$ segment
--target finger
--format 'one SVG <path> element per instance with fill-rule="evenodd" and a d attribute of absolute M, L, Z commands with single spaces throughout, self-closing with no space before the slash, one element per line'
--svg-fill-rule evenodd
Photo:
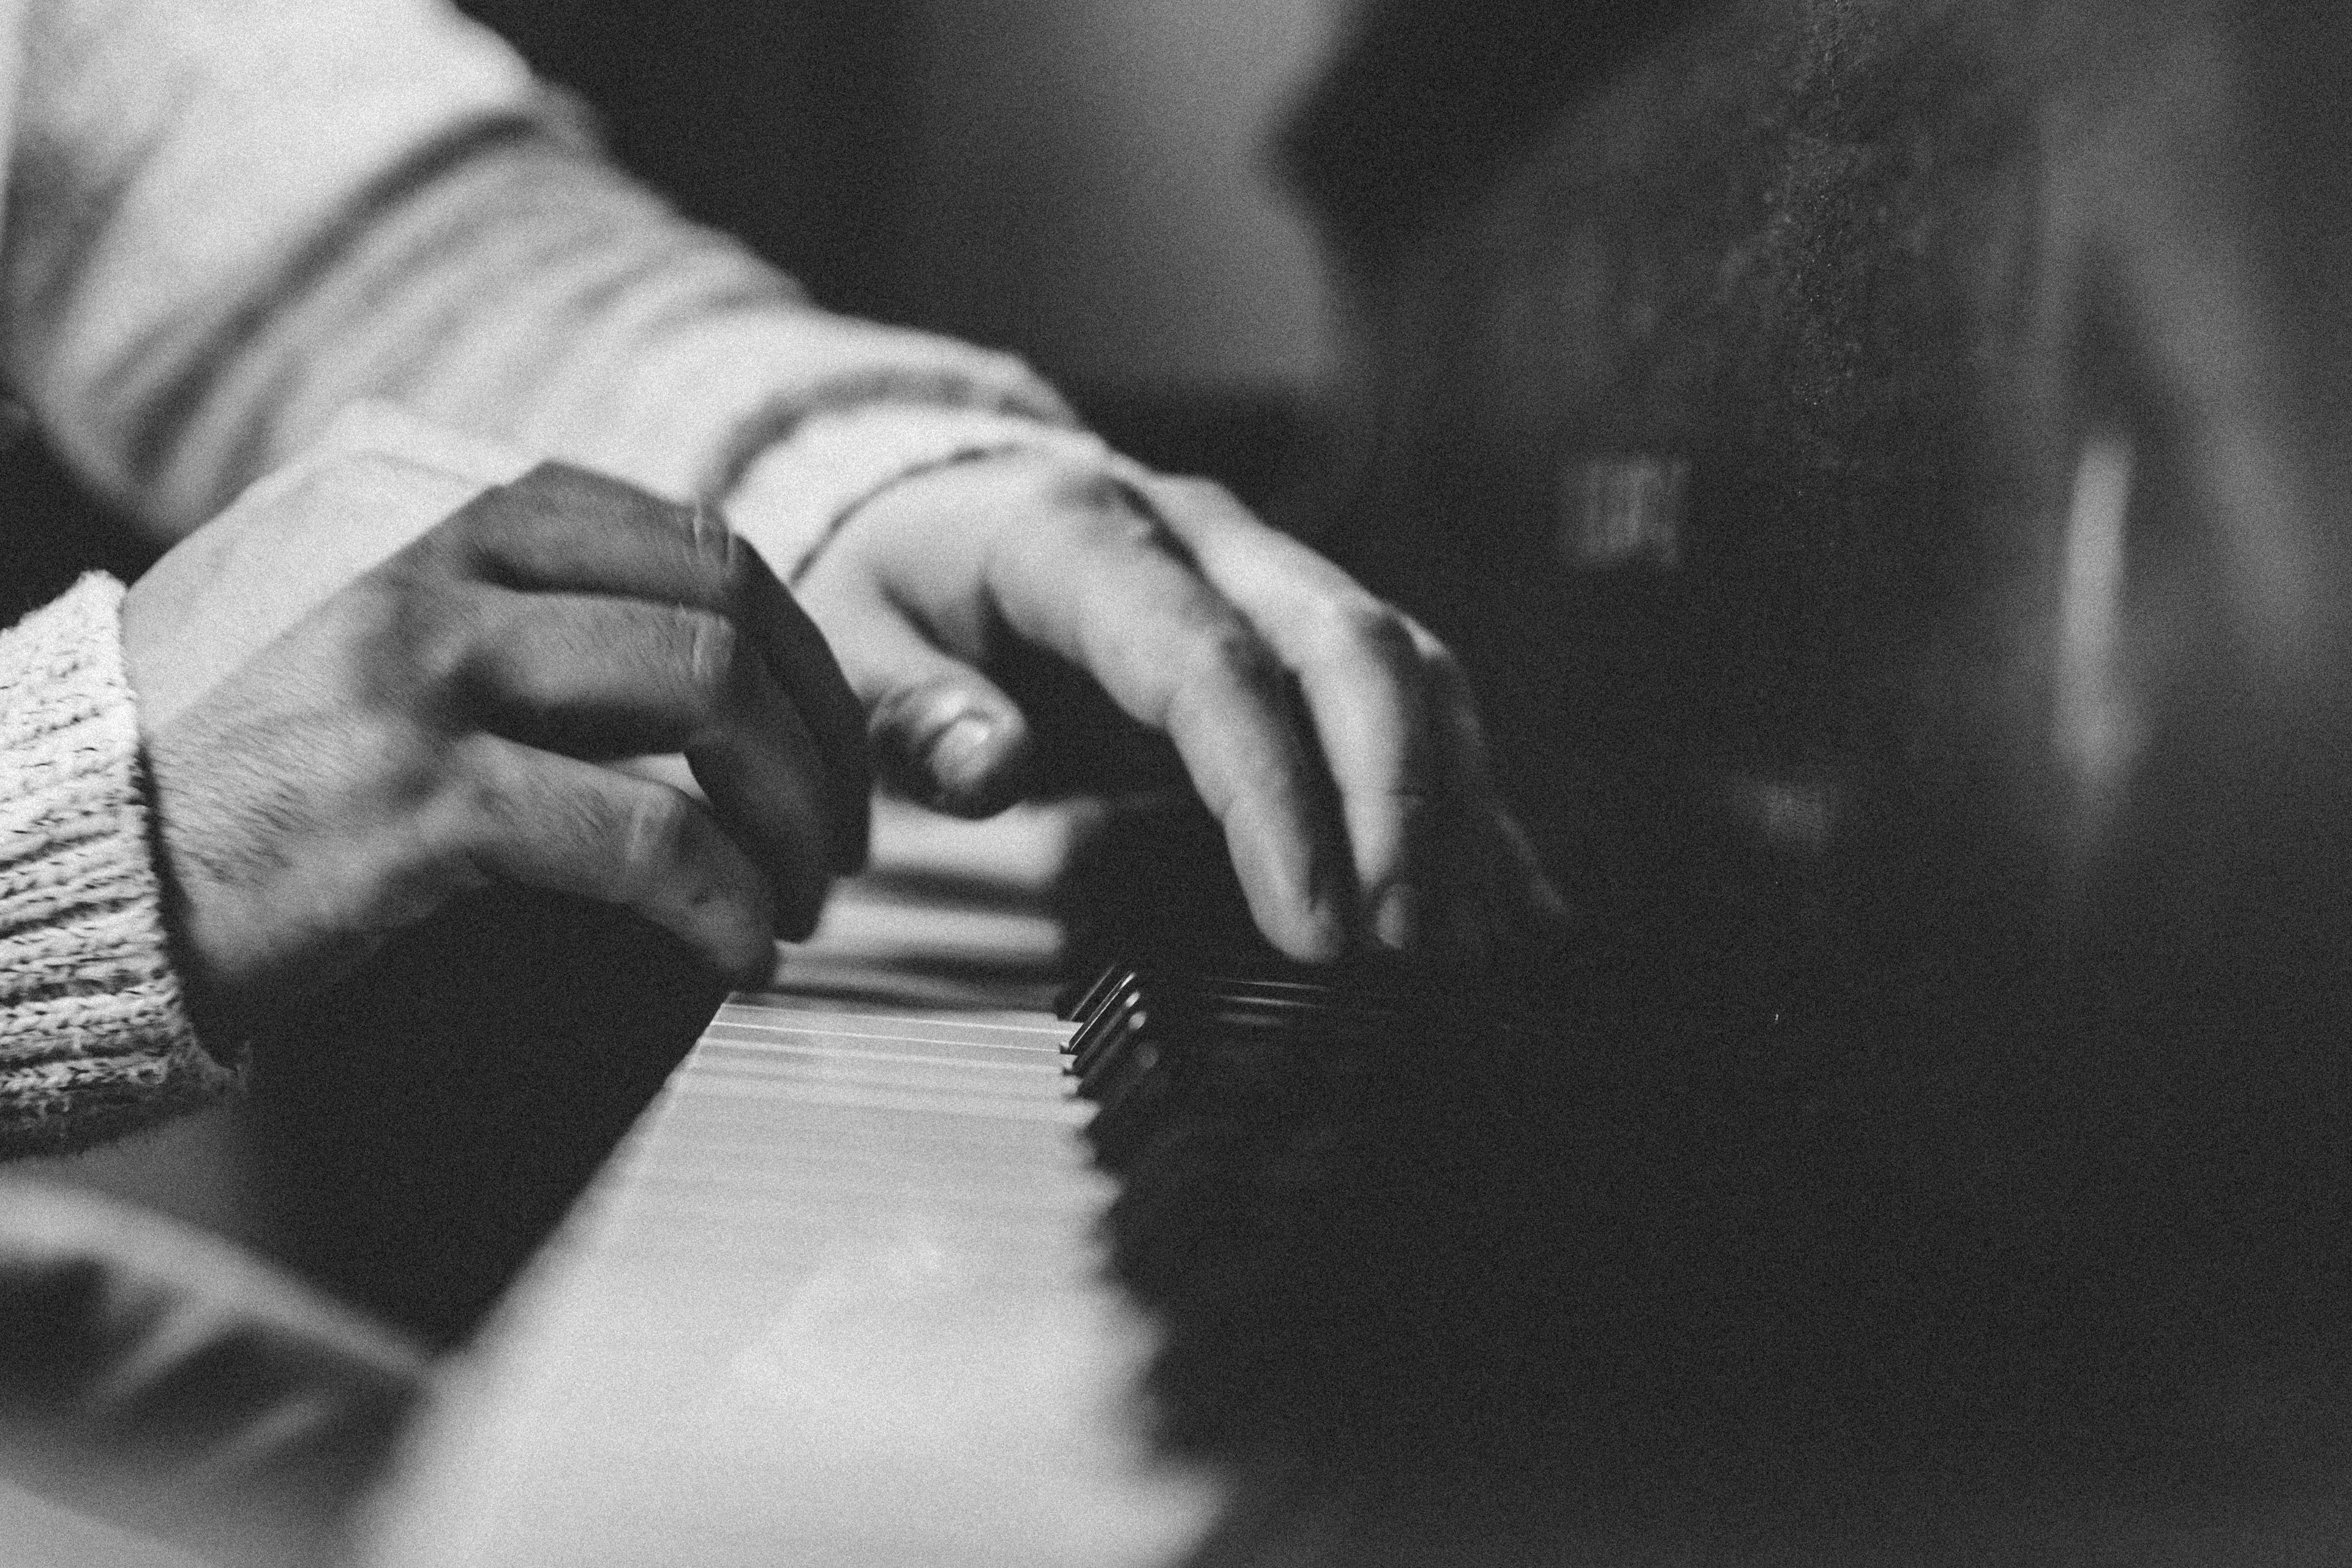
<path fill-rule="evenodd" d="M 840 805 L 830 797 L 820 747 L 761 659 L 741 647 L 733 622 L 706 612 L 635 601 L 567 594 L 528 594 L 487 588 L 477 591 L 475 643 L 466 678 L 478 721 L 525 744 L 590 759 L 682 751 L 723 821 L 745 842 L 780 890 L 823 885 L 840 864 L 841 846 L 863 836 L 864 796 L 855 800 L 856 829 L 828 821 Z M 797 914 L 787 898 L 784 917 L 792 925 Z"/>
<path fill-rule="evenodd" d="M 715 509 L 673 506 L 613 479 L 551 463 L 536 468 L 514 484 L 486 492 L 449 520 L 449 538 L 486 576 L 509 587 L 543 591 L 605 593 L 683 604 L 728 616 L 739 623 L 817 745 L 826 791 L 831 863 L 845 871 L 863 862 L 869 779 L 865 749 L 865 716 L 824 638 L 755 551 L 738 538 Z"/>
<path fill-rule="evenodd" d="M 1240 615 L 1192 570 L 1160 547 L 1149 522 L 1122 507 L 1063 511 L 1059 527 L 1040 526 L 1006 540 L 989 559 L 990 592 L 1013 631 L 1088 671 L 1127 714 L 1170 735 L 1203 801 L 1221 821 L 1248 904 L 1262 931 L 1286 954 L 1312 961 L 1337 957 L 1348 946 L 1355 885 L 1323 766 L 1279 661 Z"/>
<path fill-rule="evenodd" d="M 1485 822 L 1496 806 L 1468 695 L 1443 646 L 1404 615 L 1369 593 L 1327 559 L 1264 525 L 1221 486 L 1203 481 L 1143 476 L 1134 483 L 1206 579 L 1228 598 L 1297 675 L 1339 798 L 1369 932 L 1383 947 L 1410 950 L 1433 933 L 1436 904 L 1453 903 L 1468 869 L 1447 847 L 1465 825 Z"/>
<path fill-rule="evenodd" d="M 675 789 L 496 737 L 478 735 L 464 742 L 425 820 L 425 841 L 436 855 L 478 868 L 481 874 L 625 907 L 678 937 L 716 970 L 748 984 L 764 980 L 773 965 L 774 908 L 763 879 L 709 812 Z"/>
<path fill-rule="evenodd" d="M 724 612 L 734 590 L 734 544 L 709 523 L 697 527 L 695 509 L 662 500 L 619 481 L 565 465 L 542 464 L 512 483 L 484 490 L 449 517 L 438 533 L 440 546 L 463 551 L 473 574 L 518 590 L 604 593 L 684 603 Z"/>
<path fill-rule="evenodd" d="M 1503 891 L 1505 907 L 1517 912 L 1508 936 L 1530 946 L 1556 948 L 1574 938 L 1576 929 L 1572 910 L 1543 864 L 1520 823 L 1507 811 L 1497 810 L 1490 819 L 1488 840 L 1495 847 L 1496 882 Z"/>
<path fill-rule="evenodd" d="M 699 548 L 725 556 L 732 585 L 730 602 L 737 623 L 750 635 L 768 670 L 825 766 L 821 776 L 827 783 L 830 863 L 843 873 L 856 870 L 866 859 L 872 781 L 866 747 L 866 711 L 851 689 L 826 639 L 753 549 L 735 535 L 720 511 L 697 504 L 688 520 Z"/>
<path fill-rule="evenodd" d="M 935 645 L 882 595 L 844 585 L 829 591 L 819 609 L 835 645 L 843 649 L 850 687 L 868 711 L 868 747 L 886 780 L 897 790 L 935 810 L 969 817 L 989 816 L 1021 799 L 1030 784 L 1031 737 L 1027 721 L 1013 700 L 978 671 Z"/>
<path fill-rule="evenodd" d="M 730 722 L 738 636 L 732 622 L 722 616 L 684 606 L 578 594 L 531 594 L 480 586 L 466 595 L 467 645 L 457 674 L 470 720 L 528 745 L 593 761 L 683 750 L 714 740 Z"/>
<path fill-rule="evenodd" d="M 751 849 L 776 890 L 778 931 L 788 940 L 803 940 L 813 930 L 834 874 L 855 868 L 841 860 L 852 830 L 833 821 L 818 770 L 797 758 L 814 758 L 817 749 L 797 713 L 770 690 L 752 694 L 740 703 L 746 722 L 725 727 L 713 740 L 687 747 L 684 753 L 695 778 L 721 821 Z M 856 841 L 862 846 L 869 800 L 859 798 L 854 827 Z"/>
<path fill-rule="evenodd" d="M 1553 946 L 1570 936 L 1570 911 L 1523 830 L 1504 804 L 1492 782 L 1483 733 L 1458 664 L 1444 655 L 1428 665 L 1437 690 L 1433 709 L 1443 727 L 1442 750 L 1454 780 L 1450 792 L 1472 803 L 1464 821 L 1462 862 L 1473 872 L 1452 885 L 1442 914 L 1433 955 L 1472 966 L 1485 963 L 1499 949 Z"/>

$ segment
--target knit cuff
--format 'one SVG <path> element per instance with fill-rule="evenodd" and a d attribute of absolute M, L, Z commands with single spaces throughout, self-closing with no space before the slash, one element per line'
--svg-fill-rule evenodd
<path fill-rule="evenodd" d="M 1096 465 L 1118 461 L 1098 436 L 1011 413 L 887 402 L 813 417 L 754 461 L 722 502 L 735 531 L 754 544 L 780 578 L 796 580 L 843 522 L 866 502 L 898 481 L 957 463 L 1020 450 L 1058 454 Z"/>
<path fill-rule="evenodd" d="M 199 1045 L 170 963 L 150 838 L 135 710 L 120 649 L 121 583 L 95 573 L 0 637 L 0 1154 L 46 1152 L 87 1145 L 215 1099 L 238 1085 L 242 1067 L 225 1066 Z"/>

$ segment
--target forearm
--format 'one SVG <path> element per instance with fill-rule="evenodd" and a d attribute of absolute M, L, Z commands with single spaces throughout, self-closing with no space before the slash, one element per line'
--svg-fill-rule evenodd
<path fill-rule="evenodd" d="M 168 533 L 184 532 L 310 440 L 352 399 L 387 397 L 446 424 L 598 468 L 673 497 L 723 494 L 738 472 L 813 412 L 897 401 L 1067 419 L 1057 399 L 1014 361 L 940 339 L 828 316 L 733 243 L 682 222 L 568 138 L 562 118 L 497 43 L 430 5 L 278 0 L 206 5 L 201 27 L 156 0 L 59 0 L 36 26 L 1 304 L 8 313 L 10 371 L 78 466 Z M 140 137 L 86 125 L 90 104 L 163 101 Z M 357 80 L 366 85 L 355 111 L 331 107 Z"/>

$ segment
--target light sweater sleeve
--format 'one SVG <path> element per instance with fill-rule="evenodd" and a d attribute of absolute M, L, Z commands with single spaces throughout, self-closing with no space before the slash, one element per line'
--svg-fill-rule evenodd
<path fill-rule="evenodd" d="M 0 1155 L 74 1148 L 134 1129 L 223 1094 L 238 1078 L 198 1044 L 169 960 L 142 786 L 135 712 L 119 647 L 120 583 L 95 574 L 0 636 Z"/>
<path fill-rule="evenodd" d="M 170 534 L 185 532 L 307 444 L 350 402 L 386 398 L 441 424 L 604 470 L 675 498 L 727 497 L 754 463 L 817 416 L 879 405 L 921 408 L 933 415 L 926 443 L 872 443 L 863 467 L 830 454 L 824 481 L 849 497 L 942 455 L 1002 439 L 997 421 L 1041 430 L 1071 423 L 1058 397 L 1015 360 L 947 339 L 828 315 L 734 242 L 688 224 L 596 158 L 564 110 L 495 37 L 436 0 L 52 0 L 29 9 L 5 251 L 0 253 L 0 346 L 7 373 L 73 464 L 120 502 Z"/>

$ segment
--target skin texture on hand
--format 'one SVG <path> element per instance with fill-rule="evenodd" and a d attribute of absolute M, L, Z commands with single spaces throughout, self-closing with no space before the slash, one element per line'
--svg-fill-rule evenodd
<path fill-rule="evenodd" d="M 754 552 L 709 513 L 672 507 L 608 479 L 551 465 L 489 490 L 433 468 L 382 455 L 337 455 L 255 495 L 166 557 L 126 598 L 124 647 L 148 751 L 173 930 L 199 1026 L 237 1026 L 288 993 L 331 979 L 453 896 L 499 879 L 618 904 L 667 928 L 725 974 L 765 977 L 775 936 L 806 935 L 831 878 L 863 861 L 867 788 L 861 713 L 815 630 Z M 643 753 L 684 753 L 709 802 L 602 764 Z M 334 573 L 373 552 L 383 558 L 329 591 Z"/>
<path fill-rule="evenodd" d="M 1322 961 L 1361 950 L 1468 958 L 1500 936 L 1560 918 L 1560 904 L 1492 789 L 1473 705 L 1451 655 L 1423 630 L 1307 549 L 1265 527 L 1217 485 L 1020 451 L 937 468 L 890 486 L 855 512 L 798 580 L 797 590 L 868 711 L 877 768 L 917 798 L 972 815 L 995 810 L 1019 791 L 1043 714 L 1025 714 L 990 675 L 1015 642 L 1045 651 L 1093 678 L 1126 715 L 1172 740 L 1199 795 L 1219 821 L 1255 923 L 1292 957 Z"/>

